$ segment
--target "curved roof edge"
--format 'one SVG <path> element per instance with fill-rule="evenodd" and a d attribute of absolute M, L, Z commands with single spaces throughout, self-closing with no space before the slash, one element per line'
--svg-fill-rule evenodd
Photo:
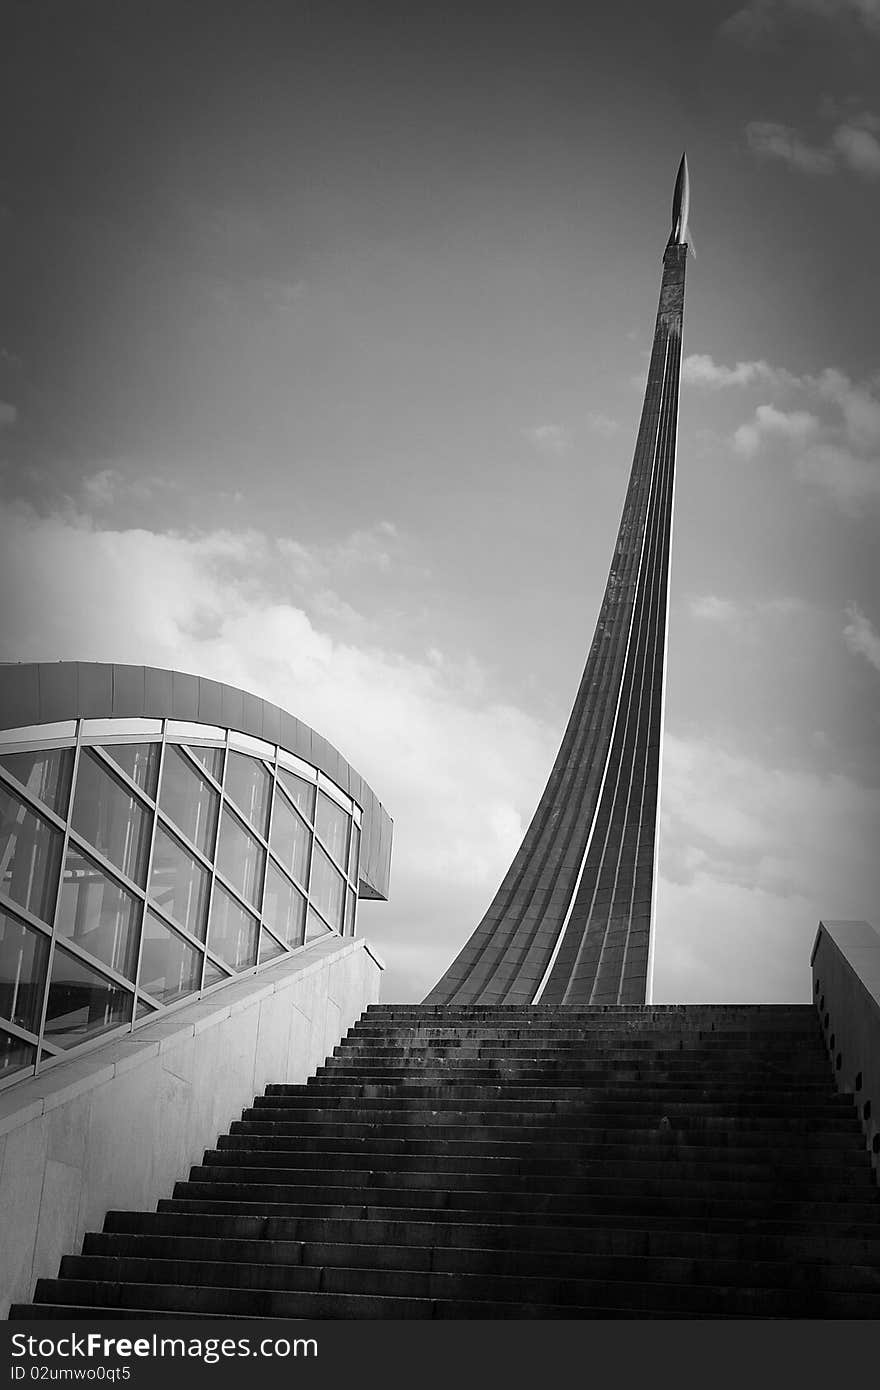
<path fill-rule="evenodd" d="M 388 898 L 393 821 L 363 778 L 351 767 L 334 746 L 304 722 L 262 698 L 223 683 L 200 676 L 157 668 L 119 664 L 65 661 L 0 664 L 0 730 L 80 718 L 167 718 L 222 726 L 276 744 L 316 766 L 357 802 L 363 813 L 359 897 Z"/>

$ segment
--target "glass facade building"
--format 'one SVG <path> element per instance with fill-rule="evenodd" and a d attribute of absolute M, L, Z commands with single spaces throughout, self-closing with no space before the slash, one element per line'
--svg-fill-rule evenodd
<path fill-rule="evenodd" d="M 165 718 L 79 717 L 0 730 L 0 1087 L 15 1083 L 76 1050 L 136 1028 L 144 1021 L 271 964 L 328 934 L 355 935 L 364 814 L 360 805 L 319 767 L 282 746 L 229 727 Z"/>

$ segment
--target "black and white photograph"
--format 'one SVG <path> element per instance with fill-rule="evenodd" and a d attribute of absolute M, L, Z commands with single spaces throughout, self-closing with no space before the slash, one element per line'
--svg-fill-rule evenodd
<path fill-rule="evenodd" d="M 694 1325 L 871 1323 L 880 1304 L 880 0 L 615 0 L 7 0 L 0 29 L 0 1301 L 11 1381 L 75 1378 L 289 1385 L 297 1362 L 369 1345 L 431 1358 L 431 1322 L 483 1349 L 556 1346 L 588 1366 L 588 1337 L 619 1341 L 621 1323 Z"/>

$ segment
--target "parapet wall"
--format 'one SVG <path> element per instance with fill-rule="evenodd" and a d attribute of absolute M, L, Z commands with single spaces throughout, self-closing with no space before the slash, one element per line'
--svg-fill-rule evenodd
<path fill-rule="evenodd" d="M 78 1249 L 85 1231 L 100 1229 L 107 1209 L 143 1209 L 170 1195 L 174 1186 L 268 1082 L 305 1082 L 368 1005 L 378 1000 L 382 964 L 363 941 L 327 937 L 287 959 L 92 1052 L 52 1068 L 0 1095 L 0 1229 L 4 1236 L 0 1275 L 0 1317 L 6 1317 L 11 1302 L 30 1299 L 36 1278 L 56 1276 L 61 1255 Z"/>
<path fill-rule="evenodd" d="M 853 1095 L 876 1176 L 880 1179 L 880 934 L 869 923 L 862 921 L 830 921 L 820 923 L 811 958 L 814 997 L 838 1088 Z"/>

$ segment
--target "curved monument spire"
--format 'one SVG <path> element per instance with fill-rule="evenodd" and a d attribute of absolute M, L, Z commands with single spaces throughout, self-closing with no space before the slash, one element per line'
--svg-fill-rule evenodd
<path fill-rule="evenodd" d="M 672 232 L 664 254 L 661 289 L 645 396 L 628 490 L 599 619 L 569 721 L 552 771 L 524 840 L 482 921 L 425 1002 L 435 1004 L 644 1004 L 648 993 L 664 688 L 669 570 L 683 316 L 689 186 L 687 163 L 683 155 L 675 186 Z"/>

